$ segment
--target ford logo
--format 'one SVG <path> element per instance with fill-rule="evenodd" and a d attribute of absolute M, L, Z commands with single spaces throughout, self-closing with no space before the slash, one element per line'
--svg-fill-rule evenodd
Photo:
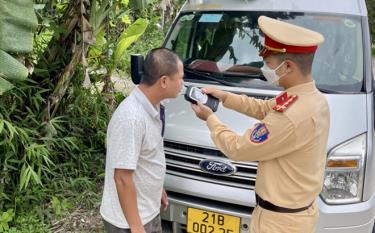
<path fill-rule="evenodd" d="M 221 160 L 207 159 L 204 160 L 202 160 L 199 164 L 200 169 L 211 174 L 223 176 L 228 176 L 236 172 L 236 167 L 229 163 L 230 162 L 219 161 Z"/>

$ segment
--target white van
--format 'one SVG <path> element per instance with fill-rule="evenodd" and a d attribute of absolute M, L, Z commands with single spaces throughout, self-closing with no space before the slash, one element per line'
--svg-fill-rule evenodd
<path fill-rule="evenodd" d="M 185 84 L 199 87 L 214 86 L 221 89 L 262 99 L 274 98 L 282 89 L 269 85 L 260 79 L 259 68 L 263 65 L 262 58 L 258 55 L 263 39 L 257 24 L 258 16 L 264 15 L 309 28 L 324 35 L 326 41 L 318 48 L 313 65 L 313 76 L 320 91 L 324 93 L 329 102 L 331 114 L 331 125 L 327 151 L 327 159 L 354 162 L 356 168 L 331 167 L 327 166 L 323 189 L 317 200 L 320 210 L 320 217 L 317 228 L 317 233 L 374 233 L 375 201 L 374 108 L 374 84 L 371 65 L 371 44 L 365 0 L 222 0 L 191 0 L 185 4 L 177 17 L 166 38 L 164 46 L 173 50 L 180 55 L 185 64 Z M 166 119 L 165 150 L 167 162 L 167 173 L 165 185 L 171 203 L 167 211 L 162 213 L 163 225 L 174 232 L 200 232 L 204 233 L 219 232 L 229 233 L 248 232 L 252 212 L 255 206 L 254 186 L 256 181 L 257 163 L 243 163 L 230 161 L 216 148 L 211 139 L 205 123 L 196 117 L 187 101 L 182 96 L 166 104 Z M 217 114 L 222 121 L 239 134 L 243 134 L 256 120 L 219 106 Z M 233 66 L 251 68 L 255 72 L 225 72 Z M 197 60 L 206 62 L 206 68 L 194 69 Z M 212 166 L 203 166 L 211 162 Z"/>

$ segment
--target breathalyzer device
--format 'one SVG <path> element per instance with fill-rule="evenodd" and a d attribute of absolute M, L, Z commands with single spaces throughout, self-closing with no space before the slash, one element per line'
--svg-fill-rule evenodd
<path fill-rule="evenodd" d="M 216 112 L 218 108 L 219 102 L 219 100 L 211 95 L 203 93 L 201 89 L 197 87 L 191 86 L 187 86 L 187 88 L 184 96 L 186 100 L 194 104 L 195 104 L 198 102 L 200 102 L 205 105 L 212 109 L 213 112 Z"/>

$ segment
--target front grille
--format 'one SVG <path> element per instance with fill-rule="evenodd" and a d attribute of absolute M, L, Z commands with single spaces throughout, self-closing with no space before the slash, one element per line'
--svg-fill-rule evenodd
<path fill-rule="evenodd" d="M 201 147 L 178 143 L 169 141 L 165 141 L 164 144 L 164 146 L 170 149 L 175 149 L 177 150 L 190 152 L 207 155 L 219 157 L 225 157 L 225 155 L 221 152 L 218 150 Z"/>
<path fill-rule="evenodd" d="M 167 161 L 167 173 L 173 175 L 217 184 L 241 188 L 248 189 L 254 189 L 257 169 L 257 163 L 253 162 L 249 163 L 231 162 L 237 168 L 237 172 L 229 176 L 220 176 L 208 173 L 200 169 L 199 164 L 201 160 L 209 158 L 211 159 L 220 158 L 222 159 L 226 157 L 218 150 L 192 145 L 183 144 L 170 141 L 164 141 L 165 152 Z"/>

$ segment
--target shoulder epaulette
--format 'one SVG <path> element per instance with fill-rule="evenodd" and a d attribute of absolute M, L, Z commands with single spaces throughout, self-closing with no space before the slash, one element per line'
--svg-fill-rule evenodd
<path fill-rule="evenodd" d="M 299 98 L 297 97 L 299 96 L 295 95 L 288 96 L 287 92 L 285 92 L 283 93 L 277 97 L 276 98 L 276 105 L 272 109 L 278 112 L 283 112 L 293 103 Z"/>

